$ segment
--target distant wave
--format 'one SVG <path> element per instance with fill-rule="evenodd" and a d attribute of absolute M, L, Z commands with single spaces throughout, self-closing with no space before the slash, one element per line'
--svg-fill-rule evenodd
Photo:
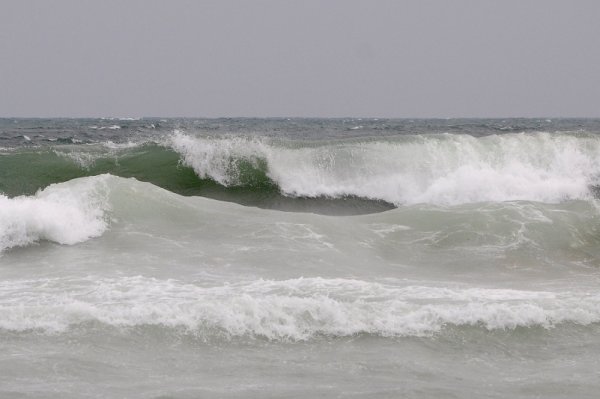
<path fill-rule="evenodd" d="M 33 331 L 55 334 L 93 322 L 124 329 L 152 326 L 180 331 L 202 337 L 255 337 L 273 340 L 308 340 L 320 336 L 337 337 L 370 334 L 386 337 L 409 336 L 425 336 L 438 333 L 448 326 L 472 326 L 489 330 L 534 327 L 550 328 L 566 322 L 584 325 L 600 322 L 600 296 L 596 293 L 583 293 L 474 288 L 446 288 L 422 286 L 397 287 L 368 281 L 341 279 L 305 278 L 287 280 L 260 280 L 210 287 L 204 287 L 175 280 L 162 280 L 141 277 L 105 278 L 90 278 L 76 280 L 52 279 L 0 281 L 0 329 L 11 331 Z"/>

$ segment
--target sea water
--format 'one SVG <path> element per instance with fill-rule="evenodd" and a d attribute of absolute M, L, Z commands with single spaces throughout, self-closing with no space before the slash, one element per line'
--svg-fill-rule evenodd
<path fill-rule="evenodd" d="M 264 397 L 405 397 L 594 398 L 600 387 L 600 211 L 597 197 L 600 180 L 600 120 L 528 119 L 482 120 L 285 119 L 105 119 L 1 119 L 0 127 L 0 397 L 61 398 L 112 397 L 139 398 Z"/>

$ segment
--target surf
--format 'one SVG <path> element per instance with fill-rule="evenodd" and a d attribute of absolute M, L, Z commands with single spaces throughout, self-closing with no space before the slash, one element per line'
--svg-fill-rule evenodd
<path fill-rule="evenodd" d="M 237 186 L 249 183 L 244 173 L 248 169 L 264 173 L 286 196 L 340 198 L 351 196 L 384 201 L 398 206 L 422 203 L 441 205 L 522 200 L 554 203 L 570 199 L 586 199 L 590 197 L 590 186 L 597 184 L 600 173 L 600 140 L 594 136 L 539 133 L 493 135 L 482 137 L 444 134 L 438 135 L 401 136 L 384 140 L 355 141 L 351 140 L 307 145 L 296 143 L 274 143 L 264 139 L 226 138 L 207 138 L 177 132 L 168 139 L 169 146 L 182 155 L 182 164 L 193 168 L 197 175 L 204 178 L 208 177 L 225 186 Z"/>
<path fill-rule="evenodd" d="M 258 280 L 218 286 L 204 286 L 172 279 L 166 280 L 137 276 L 118 278 L 90 277 L 80 279 L 41 279 L 0 281 L 0 330 L 25 333 L 64 334 L 79 329 L 115 328 L 123 334 L 136 333 L 152 327 L 208 339 L 254 338 L 275 341 L 310 341 L 321 337 L 332 338 L 371 335 L 387 338 L 402 337 L 432 337 L 443 334 L 451 327 L 473 327 L 489 331 L 529 328 L 552 328 L 565 323 L 585 326 L 600 322 L 600 295 L 588 292 L 562 292 L 462 287 L 443 287 L 410 285 L 400 286 L 353 279 L 302 278 L 285 280 Z M 11 300 L 16 296 L 21 299 L 18 304 Z"/>
<path fill-rule="evenodd" d="M 93 237 L 98 237 L 107 229 L 108 225 L 105 214 L 109 207 L 106 195 L 105 177 L 101 176 L 62 184 L 50 186 L 32 196 L 20 196 L 12 198 L 0 195 L 0 252 L 13 247 L 24 246 L 43 240 L 70 245 L 85 241 Z"/>
<path fill-rule="evenodd" d="M 335 270 L 343 269 L 350 273 L 365 273 L 377 270 L 399 273 L 391 267 L 401 260 L 408 264 L 432 264 L 428 268 L 442 270 L 448 262 L 460 262 L 467 270 L 469 264 L 477 265 L 492 254 L 501 261 L 506 258 L 543 267 L 563 268 L 562 264 L 577 262 L 593 265 L 594 254 L 599 242 L 597 230 L 600 213 L 595 201 L 572 200 L 554 204 L 526 201 L 493 202 L 448 206 L 421 204 L 404 206 L 381 213 L 349 216 L 332 216 L 261 209 L 207 198 L 182 196 L 146 182 L 104 174 L 51 185 L 32 196 L 2 197 L 0 241 L 4 252 L 14 247 L 29 247 L 40 242 L 71 245 L 98 239 L 98 245 L 124 245 L 140 251 L 146 247 L 185 257 L 187 251 L 216 264 L 235 263 L 246 268 L 265 261 L 262 255 L 267 247 L 273 256 L 261 266 L 278 270 L 278 263 L 290 263 L 289 252 L 299 255 L 294 261 L 310 272 L 315 264 L 335 265 Z M 364 270 L 364 262 L 369 262 L 373 270 Z M 539 253 L 554 254 L 546 258 L 539 258 Z M 323 267 L 322 273 L 329 273 L 327 267 Z M 225 258 L 219 253 L 230 253 Z"/>
<path fill-rule="evenodd" d="M 304 140 L 246 135 L 210 135 L 176 130 L 171 133 L 148 140 L 118 143 L 108 142 L 5 149 L 0 157 L 0 189 L 6 196 L 29 195 L 50 184 L 106 173 L 146 181 L 179 194 L 207 197 L 265 208 L 333 214 L 361 214 L 385 211 L 395 207 L 419 204 L 446 206 L 486 202 L 529 201 L 556 203 L 571 200 L 592 200 L 597 194 L 600 176 L 600 139 L 594 135 L 582 133 L 549 133 L 539 132 L 495 134 L 478 137 L 462 134 L 435 134 L 314 140 Z"/>

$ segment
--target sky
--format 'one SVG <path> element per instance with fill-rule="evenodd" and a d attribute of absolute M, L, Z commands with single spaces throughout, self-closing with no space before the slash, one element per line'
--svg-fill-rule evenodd
<path fill-rule="evenodd" d="M 372 0 L 218 1 L 87 0 L 0 0 L 0 117 L 343 117 L 600 117 L 600 0 L 452 0 Z"/>

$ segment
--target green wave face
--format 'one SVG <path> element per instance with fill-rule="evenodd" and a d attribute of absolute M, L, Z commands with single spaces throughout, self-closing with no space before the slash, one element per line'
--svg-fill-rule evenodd
<path fill-rule="evenodd" d="M 117 153 L 102 153 L 98 151 L 91 151 L 79 152 L 75 150 L 65 148 L 60 150 L 52 149 L 18 151 L 7 153 L 0 157 L 0 190 L 8 196 L 29 195 L 51 184 L 67 181 L 78 177 L 91 176 L 104 173 L 109 173 L 124 177 L 134 177 L 140 180 L 147 181 L 172 191 L 188 195 L 197 193 L 203 183 L 194 173 L 192 169 L 179 165 L 178 155 L 172 151 L 153 145 L 147 145 L 133 150 Z"/>
<path fill-rule="evenodd" d="M 31 195 L 51 184 L 65 182 L 75 178 L 109 173 L 113 175 L 127 178 L 132 177 L 182 195 L 191 196 L 200 196 L 252 206 L 289 211 L 344 215 L 373 213 L 390 209 L 394 206 L 381 201 L 373 201 L 356 198 L 330 199 L 322 198 L 296 198 L 282 195 L 278 187 L 267 175 L 267 164 L 265 160 L 249 160 L 232 157 L 228 158 L 228 168 L 236 177 L 236 186 L 224 186 L 209 178 L 200 178 L 191 167 L 182 164 L 179 153 L 158 144 L 146 144 L 138 147 L 119 149 L 110 149 L 100 146 L 68 146 L 38 149 L 23 149 L 4 152 L 0 157 L 0 192 L 10 197 L 22 195 Z"/>
<path fill-rule="evenodd" d="M 343 215 L 371 213 L 409 205 L 425 204 L 451 206 L 464 204 L 527 201 L 558 203 L 571 200 L 592 200 L 600 183 L 600 136 L 595 134 L 534 132 L 477 137 L 461 134 L 404 135 L 396 137 L 372 139 L 348 139 L 312 141 L 238 135 L 208 136 L 175 130 L 170 134 L 126 142 L 127 134 L 116 144 L 112 141 L 40 146 L 29 144 L 0 152 L 0 189 L 8 196 L 31 194 L 51 184 L 82 177 L 107 173 L 122 177 L 132 177 L 182 195 L 202 196 L 265 208 Z"/>

